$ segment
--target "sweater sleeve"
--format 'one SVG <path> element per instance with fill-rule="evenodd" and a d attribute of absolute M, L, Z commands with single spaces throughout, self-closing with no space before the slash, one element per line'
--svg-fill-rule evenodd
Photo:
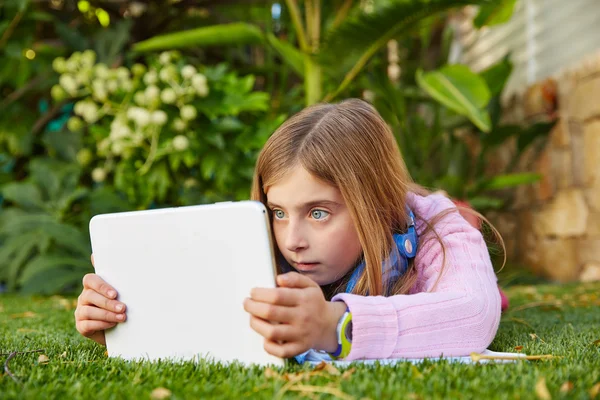
<path fill-rule="evenodd" d="M 462 356 L 485 350 L 494 338 L 499 325 L 501 300 L 497 286 L 497 281 L 485 242 L 480 232 L 471 226 L 456 212 L 451 212 L 434 225 L 444 244 L 446 257 L 444 269 L 439 279 L 444 259 L 441 243 L 431 233 L 420 239 L 420 245 L 415 262 L 418 276 L 417 281 L 409 294 L 386 297 L 378 296 L 363 296 L 343 293 L 335 296 L 332 301 L 345 301 L 353 316 L 353 338 L 352 349 L 346 360 L 364 359 L 411 358 L 449 356 Z M 437 199 L 436 204 L 417 211 L 428 219 L 444 209 L 454 205 L 446 199 Z M 424 227 L 417 224 L 418 231 L 423 231 Z"/>

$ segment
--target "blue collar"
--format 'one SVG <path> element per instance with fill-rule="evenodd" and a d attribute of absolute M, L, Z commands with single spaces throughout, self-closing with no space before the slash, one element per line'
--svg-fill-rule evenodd
<path fill-rule="evenodd" d="M 415 218 L 412 210 L 407 209 L 410 218 L 407 232 L 403 234 L 397 233 L 392 235 L 398 251 L 391 251 L 389 263 L 384 262 L 382 266 L 382 278 L 384 283 L 384 287 L 392 287 L 395 282 L 407 271 L 409 260 L 415 257 L 418 245 L 418 237 L 415 226 Z M 363 260 L 355 269 L 350 278 L 345 290 L 346 293 L 351 293 L 355 287 L 365 268 L 365 263 Z M 397 259 L 399 254 L 400 260 Z"/>

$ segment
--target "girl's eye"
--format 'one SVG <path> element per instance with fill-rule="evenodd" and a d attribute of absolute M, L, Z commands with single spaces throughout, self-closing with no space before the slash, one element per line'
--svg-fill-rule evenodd
<path fill-rule="evenodd" d="M 283 219 L 285 217 L 285 213 L 281 210 L 274 210 L 273 213 L 277 219 Z"/>
<path fill-rule="evenodd" d="M 329 215 L 329 212 L 322 210 L 312 210 L 311 213 L 312 218 L 313 218 L 316 220 L 321 220 L 325 218 Z"/>

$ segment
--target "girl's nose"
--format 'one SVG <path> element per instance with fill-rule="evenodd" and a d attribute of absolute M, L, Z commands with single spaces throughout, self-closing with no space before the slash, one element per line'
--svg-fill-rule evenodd
<path fill-rule="evenodd" d="M 290 251 L 295 252 L 304 249 L 308 247 L 308 243 L 305 236 L 300 228 L 297 224 L 291 222 L 287 229 L 285 243 L 286 248 Z"/>

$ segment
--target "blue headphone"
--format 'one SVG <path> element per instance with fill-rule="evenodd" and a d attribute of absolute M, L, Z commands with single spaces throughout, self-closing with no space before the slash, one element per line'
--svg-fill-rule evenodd
<path fill-rule="evenodd" d="M 384 262 L 382 266 L 382 277 L 384 282 L 391 283 L 397 280 L 407 271 L 409 260 L 416 256 L 418 244 L 418 237 L 415 226 L 415 217 L 411 209 L 407 209 L 409 216 L 409 223 L 407 231 L 405 234 L 396 233 L 392 235 L 398 251 L 392 251 L 389 262 Z M 350 278 L 345 291 L 347 293 L 351 293 L 357 283 L 365 268 L 365 263 L 363 260 L 355 269 Z M 399 254 L 400 260 L 397 259 Z"/>

